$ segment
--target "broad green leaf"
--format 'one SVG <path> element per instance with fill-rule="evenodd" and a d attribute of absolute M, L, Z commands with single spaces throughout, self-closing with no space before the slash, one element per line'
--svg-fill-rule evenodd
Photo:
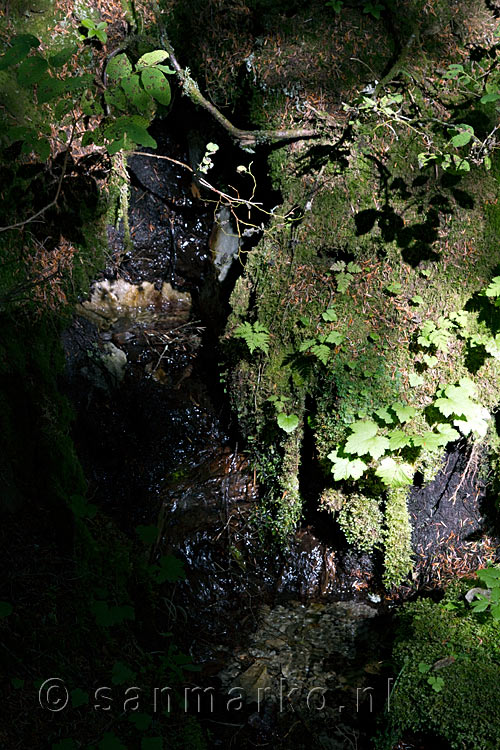
<path fill-rule="evenodd" d="M 489 297 L 500 297 L 500 276 L 494 277 L 485 291 L 485 295 Z"/>
<path fill-rule="evenodd" d="M 375 422 L 368 420 L 363 420 L 352 423 L 351 427 L 352 433 L 346 442 L 344 450 L 349 453 L 361 456 L 369 454 L 376 459 L 380 458 L 385 452 L 389 446 L 389 440 L 385 437 L 378 435 L 378 427 Z"/>
<path fill-rule="evenodd" d="M 134 712 L 130 715 L 129 719 L 135 726 L 137 730 L 143 732 L 148 729 L 152 722 L 152 716 L 148 714 L 142 713 Z"/>
<path fill-rule="evenodd" d="M 412 419 L 416 414 L 416 410 L 414 407 L 398 402 L 394 402 L 391 407 L 402 424 Z"/>
<path fill-rule="evenodd" d="M 437 429 L 438 433 L 442 436 L 443 440 L 443 446 L 458 439 L 460 436 L 459 432 L 452 427 L 447 423 L 437 424 Z"/>
<path fill-rule="evenodd" d="M 39 104 L 45 103 L 61 95 L 65 92 L 65 82 L 56 78 L 47 78 L 39 84 L 37 91 L 37 99 Z"/>
<path fill-rule="evenodd" d="M 0 71 L 18 63 L 28 56 L 31 47 L 39 47 L 40 41 L 35 37 L 29 34 L 16 36 L 11 39 L 12 46 L 7 51 L 0 59 Z"/>
<path fill-rule="evenodd" d="M 117 109 L 121 111 L 127 111 L 127 101 L 124 93 L 122 89 L 116 88 L 111 91 L 106 91 L 104 95 L 105 100 L 108 105 Z"/>
<path fill-rule="evenodd" d="M 376 416 L 388 425 L 392 424 L 394 423 L 394 419 L 390 413 L 386 408 L 383 407 L 378 409 L 375 413 Z"/>
<path fill-rule="evenodd" d="M 167 59 L 169 57 L 169 53 L 163 50 L 157 50 L 147 53 L 140 57 L 138 61 L 136 66 L 138 70 L 143 67 L 152 66 Z"/>
<path fill-rule="evenodd" d="M 423 360 L 428 367 L 432 368 L 438 363 L 438 359 L 436 356 L 432 355 L 424 354 L 423 356 Z"/>
<path fill-rule="evenodd" d="M 78 47 L 74 46 L 64 48 L 57 53 L 49 57 L 49 62 L 50 66 L 56 68 L 64 66 L 73 56 L 77 51 Z"/>
<path fill-rule="evenodd" d="M 83 74 L 79 75 L 68 78 L 64 81 L 65 86 L 65 90 L 69 92 L 74 92 L 93 87 L 94 83 L 93 75 L 86 73 Z"/>
<path fill-rule="evenodd" d="M 471 602 L 471 606 L 475 613 L 476 612 L 482 612 L 486 610 L 489 606 L 489 600 L 485 598 L 483 599 L 478 599 Z"/>
<path fill-rule="evenodd" d="M 385 289 L 390 293 L 396 295 L 400 294 L 402 290 L 402 286 L 401 283 L 397 282 L 393 282 L 387 285 L 386 285 Z"/>
<path fill-rule="evenodd" d="M 416 373 L 410 373 L 409 378 L 409 382 L 411 387 L 418 387 L 424 384 L 424 379 L 420 374 Z"/>
<path fill-rule="evenodd" d="M 330 307 L 325 311 L 322 314 L 322 319 L 326 322 L 335 322 L 339 319 L 334 309 Z"/>
<path fill-rule="evenodd" d="M 119 80 L 124 77 L 129 76 L 132 72 L 132 66 L 126 54 L 122 53 L 112 58 L 108 64 L 106 70 L 109 79 L 114 80 Z"/>
<path fill-rule="evenodd" d="M 168 106 L 171 99 L 171 93 L 169 83 L 162 72 L 154 68 L 147 68 L 141 71 L 141 80 L 145 90 L 161 104 Z"/>
<path fill-rule="evenodd" d="M 486 352 L 496 359 L 500 361 L 500 334 L 498 334 L 494 337 L 489 337 L 484 341 L 484 345 Z"/>
<path fill-rule="evenodd" d="M 167 581 L 173 583 L 186 578 L 183 561 L 173 555 L 168 554 L 161 557 L 158 562 L 151 566 L 150 570 L 157 583 L 163 583 Z"/>
<path fill-rule="evenodd" d="M 481 97 L 480 102 L 483 104 L 492 102 L 497 101 L 500 99 L 500 94 L 498 93 L 492 92 L 486 94 Z"/>
<path fill-rule="evenodd" d="M 34 55 L 24 60 L 18 68 L 17 77 L 20 84 L 24 86 L 28 86 L 40 82 L 46 75 L 48 64 L 44 58 L 38 55 Z"/>
<path fill-rule="evenodd" d="M 137 109 L 141 112 L 147 108 L 151 101 L 151 96 L 140 86 L 140 78 L 138 74 L 133 74 L 133 75 L 122 78 L 120 82 L 123 89 L 126 95 L 132 102 Z"/>
<path fill-rule="evenodd" d="M 461 131 L 451 138 L 451 144 L 456 147 L 461 147 L 469 143 L 472 137 L 472 133 L 468 131 Z"/>
<path fill-rule="evenodd" d="M 477 577 L 489 588 L 500 586 L 500 568 L 498 567 L 489 566 L 489 567 L 482 569 L 477 570 L 476 573 Z"/>
<path fill-rule="evenodd" d="M 335 345 L 339 345 L 344 341 L 345 337 L 344 335 L 337 331 L 332 331 L 326 336 L 325 341 L 326 343 L 330 343 Z"/>
<path fill-rule="evenodd" d="M 467 378 L 461 378 L 458 386 L 452 385 L 447 386 L 444 391 L 445 397 L 435 400 L 435 405 L 447 418 L 453 414 L 457 416 L 467 416 L 472 414 L 476 410 L 478 405 L 471 401 L 471 398 L 476 396 L 476 388 L 473 382 Z"/>
<path fill-rule="evenodd" d="M 288 415 L 283 412 L 279 412 L 277 416 L 277 420 L 278 426 L 282 429 L 287 433 L 293 432 L 297 427 L 299 423 L 298 415 L 292 414 Z"/>
<path fill-rule="evenodd" d="M 391 431 L 388 435 L 389 439 L 389 447 L 391 451 L 399 450 L 411 444 L 412 440 L 410 436 L 405 433 L 401 430 L 396 430 Z"/>
<path fill-rule="evenodd" d="M 427 673 L 430 671 L 431 667 L 432 666 L 423 662 L 420 662 L 418 666 L 418 671 L 423 674 Z"/>
<path fill-rule="evenodd" d="M 338 455 L 337 450 L 332 451 L 327 457 L 333 462 L 332 471 L 335 481 L 340 481 L 350 479 L 358 480 L 367 468 L 367 465 L 362 460 L 358 459 L 351 460 L 351 459 L 340 457 Z"/>
<path fill-rule="evenodd" d="M 391 457 L 386 457 L 381 462 L 375 473 L 383 482 L 387 486 L 397 488 L 407 486 L 413 484 L 414 469 L 409 463 L 398 463 Z"/>
<path fill-rule="evenodd" d="M 422 296 L 418 294 L 416 295 L 415 295 L 411 298 L 411 302 L 415 305 L 420 305 L 424 303 L 424 300 Z"/>
<path fill-rule="evenodd" d="M 427 431 L 422 435 L 417 435 L 413 436 L 413 444 L 418 447 L 422 447 L 432 452 L 437 450 L 442 447 L 445 443 L 442 435 L 437 434 L 431 431 Z"/>
<path fill-rule="evenodd" d="M 133 684 L 136 678 L 136 674 L 128 665 L 121 661 L 117 660 L 114 664 L 112 670 L 112 683 L 115 685 L 122 685 L 128 683 L 129 685 Z"/>
<path fill-rule="evenodd" d="M 491 416 L 488 411 L 483 406 L 476 405 L 477 409 L 472 413 L 467 416 L 465 420 L 454 420 L 454 423 L 464 435 L 468 435 L 472 432 L 478 437 L 485 437 L 488 429 L 488 422 Z"/>

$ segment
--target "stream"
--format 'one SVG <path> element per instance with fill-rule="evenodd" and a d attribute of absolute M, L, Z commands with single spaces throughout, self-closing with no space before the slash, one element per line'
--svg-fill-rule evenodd
<path fill-rule="evenodd" d="M 159 531 L 152 555 L 174 554 L 184 562 L 187 579 L 176 584 L 173 600 L 166 605 L 165 631 L 180 623 L 186 638 L 183 647 L 201 668 L 195 679 L 205 692 L 196 709 L 211 732 L 213 747 L 325 748 L 332 750 L 369 748 L 376 714 L 385 708 L 394 678 L 385 665 L 390 646 L 391 601 L 385 597 L 375 573 L 376 560 L 340 548 L 325 514 L 311 514 L 297 532 L 286 555 L 263 553 L 251 521 L 259 493 L 253 472 L 230 427 L 228 408 L 218 376 L 217 339 L 224 326 L 228 294 L 240 267 L 237 259 L 220 284 L 208 240 L 214 235 L 214 204 L 201 201 L 191 173 L 170 161 L 136 155 L 127 161 L 130 178 L 129 220 L 133 249 L 125 246 L 123 229 L 109 228 L 110 259 L 63 338 L 67 363 L 66 387 L 77 412 L 74 439 L 89 482 L 89 496 L 131 536 L 137 526 L 158 525 Z M 158 153 L 188 163 L 190 147 L 181 126 L 168 133 L 157 127 Z M 479 530 L 481 521 L 477 510 L 483 488 L 472 494 L 466 482 L 459 489 L 459 502 L 471 497 L 467 511 L 476 521 L 469 533 Z M 415 518 L 436 497 L 432 490 L 416 490 L 410 505 Z M 421 522 L 418 541 L 423 551 L 427 539 Z M 463 446 L 448 460 L 460 462 Z"/>

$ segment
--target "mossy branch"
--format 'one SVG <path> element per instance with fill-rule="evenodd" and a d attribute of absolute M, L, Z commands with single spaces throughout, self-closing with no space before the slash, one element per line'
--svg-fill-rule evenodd
<path fill-rule="evenodd" d="M 214 118 L 229 134 L 234 141 L 243 148 L 247 148 L 282 141 L 298 140 L 321 137 L 318 132 L 308 129 L 259 130 L 248 130 L 237 128 L 211 102 L 207 100 L 201 92 L 198 85 L 191 77 L 188 70 L 181 67 L 176 58 L 175 53 L 168 39 L 164 38 L 163 45 L 170 57 L 170 62 L 175 73 L 182 85 L 183 92 L 197 105 L 209 112 Z"/>

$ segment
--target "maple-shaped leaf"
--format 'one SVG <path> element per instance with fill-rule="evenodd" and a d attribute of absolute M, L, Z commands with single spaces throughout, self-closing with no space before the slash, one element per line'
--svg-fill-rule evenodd
<path fill-rule="evenodd" d="M 457 440 L 460 436 L 457 430 L 456 430 L 447 423 L 437 424 L 437 430 L 443 438 L 443 446 L 450 442 Z"/>
<path fill-rule="evenodd" d="M 418 387 L 424 384 L 424 379 L 420 374 L 416 373 L 410 373 L 409 378 L 409 382 L 411 387 Z"/>
<path fill-rule="evenodd" d="M 439 398 L 435 401 L 435 405 L 447 418 L 453 414 L 457 416 L 468 416 L 473 414 L 477 406 L 470 398 L 475 396 L 476 390 L 474 383 L 467 378 L 461 378 L 458 386 L 452 385 L 447 386 L 444 391 L 444 397 Z"/>
<path fill-rule="evenodd" d="M 347 441 L 344 448 L 346 452 L 355 454 L 360 456 L 368 454 L 376 459 L 380 458 L 385 452 L 389 446 L 389 439 L 378 434 L 378 427 L 375 422 L 368 420 L 360 420 L 351 425 L 352 432 Z"/>
<path fill-rule="evenodd" d="M 343 341 L 345 337 L 344 335 L 337 331 L 333 331 L 326 335 L 325 342 L 327 343 L 331 343 L 336 345 L 340 345 Z"/>
<path fill-rule="evenodd" d="M 432 431 L 427 431 L 421 435 L 417 435 L 413 437 L 413 444 L 418 447 L 422 447 L 432 452 L 438 450 L 443 444 L 443 436 Z"/>
<path fill-rule="evenodd" d="M 414 417 L 416 413 L 416 409 L 410 406 L 399 402 L 394 402 L 391 407 L 396 414 L 400 422 L 403 423 L 408 421 Z"/>
<path fill-rule="evenodd" d="M 391 457 L 386 457 L 381 462 L 375 473 L 382 481 L 387 486 L 395 488 L 407 486 L 413 484 L 414 469 L 410 464 L 397 462 Z"/>
<path fill-rule="evenodd" d="M 379 417 L 382 421 L 389 425 L 394 423 L 394 419 L 390 413 L 386 408 L 383 407 L 378 409 L 375 413 L 375 415 Z"/>
<path fill-rule="evenodd" d="M 424 361 L 427 366 L 432 368 L 438 363 L 438 359 L 436 356 L 432 355 L 425 354 L 424 353 L 423 358 Z"/>
<path fill-rule="evenodd" d="M 498 334 L 494 337 L 487 337 L 484 343 L 485 349 L 488 354 L 496 359 L 500 360 L 500 334 Z"/>
<path fill-rule="evenodd" d="M 495 276 L 492 280 L 488 287 L 487 287 L 485 291 L 485 295 L 489 297 L 500 297 L 500 276 Z"/>
<path fill-rule="evenodd" d="M 412 438 L 401 430 L 396 430 L 391 431 L 388 435 L 389 439 L 389 447 L 391 451 L 398 450 L 411 444 Z"/>
<path fill-rule="evenodd" d="M 468 435 L 472 432 L 478 437 L 483 437 L 486 435 L 488 428 L 488 421 L 491 416 L 487 409 L 474 403 L 475 409 L 473 412 L 466 415 L 466 419 L 462 420 L 454 420 L 454 423 L 463 435 Z"/>
<path fill-rule="evenodd" d="M 351 479 L 358 480 L 366 470 L 367 466 L 364 462 L 359 459 L 352 460 L 338 456 L 337 450 L 333 450 L 327 457 L 333 462 L 332 471 L 335 481 L 340 481 L 344 479 Z"/>

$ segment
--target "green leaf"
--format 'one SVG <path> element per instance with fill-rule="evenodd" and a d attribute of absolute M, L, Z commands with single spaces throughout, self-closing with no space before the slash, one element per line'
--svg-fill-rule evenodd
<path fill-rule="evenodd" d="M 404 423 L 412 419 L 416 414 L 416 410 L 414 407 L 398 402 L 394 402 L 391 407 L 400 422 Z"/>
<path fill-rule="evenodd" d="M 389 447 L 391 451 L 399 450 L 411 444 L 412 440 L 410 436 L 409 436 L 401 430 L 396 430 L 391 431 L 388 435 L 389 439 Z"/>
<path fill-rule="evenodd" d="M 151 96 L 140 86 L 140 78 L 138 74 L 133 74 L 133 75 L 122 78 L 120 83 L 126 95 L 140 112 L 147 108 L 151 101 Z"/>
<path fill-rule="evenodd" d="M 110 605 L 104 601 L 95 601 L 90 607 L 90 611 L 94 614 L 97 624 L 106 627 L 115 625 L 127 620 L 134 620 L 135 616 L 134 609 L 129 605 L 120 605 L 122 606 Z"/>
<path fill-rule="evenodd" d="M 61 95 L 65 92 L 65 82 L 56 78 L 47 78 L 39 84 L 37 91 L 37 99 L 39 104 L 45 103 Z"/>
<path fill-rule="evenodd" d="M 423 356 L 423 360 L 428 367 L 432 368 L 438 363 L 438 359 L 435 355 L 424 354 Z"/>
<path fill-rule="evenodd" d="M 338 319 L 338 317 L 334 309 L 335 308 L 329 307 L 326 311 L 322 313 L 322 319 L 326 322 L 336 322 Z"/>
<path fill-rule="evenodd" d="M 378 409 L 375 413 L 376 416 L 384 422 L 389 425 L 394 423 L 394 419 L 390 413 L 386 408 L 383 407 Z"/>
<path fill-rule="evenodd" d="M 489 566 L 489 567 L 482 569 L 477 570 L 476 573 L 477 577 L 490 589 L 495 587 L 500 586 L 500 568 L 498 567 Z"/>
<path fill-rule="evenodd" d="M 458 386 L 450 385 L 446 387 L 444 391 L 445 397 L 437 399 L 434 404 L 447 418 L 454 414 L 457 416 L 472 414 L 477 405 L 471 401 L 471 397 L 475 397 L 476 389 L 474 383 L 467 378 L 461 378 Z"/>
<path fill-rule="evenodd" d="M 70 692 L 71 698 L 71 704 L 73 708 L 77 708 L 84 705 L 88 705 L 89 701 L 89 694 L 81 689 L 77 688 Z"/>
<path fill-rule="evenodd" d="M 149 714 L 134 712 L 129 717 L 130 722 L 134 724 L 137 730 L 141 732 L 146 731 L 152 723 L 152 718 Z"/>
<path fill-rule="evenodd" d="M 155 68 L 147 68 L 141 71 L 141 80 L 145 90 L 161 104 L 168 106 L 171 99 L 170 85 L 163 73 Z"/>
<path fill-rule="evenodd" d="M 325 341 L 326 343 L 330 343 L 335 345 L 339 345 L 344 341 L 345 337 L 344 335 L 337 331 L 332 331 L 326 335 Z"/>
<path fill-rule="evenodd" d="M 352 433 L 346 442 L 344 450 L 349 453 L 352 453 L 361 456 L 369 454 L 376 459 L 380 458 L 389 446 L 389 440 L 385 437 L 378 435 L 378 427 L 375 422 L 368 420 L 363 420 L 352 423 L 351 427 Z"/>
<path fill-rule="evenodd" d="M 287 433 L 293 432 L 297 427 L 299 423 L 298 415 L 292 414 L 288 415 L 281 411 L 277 416 L 277 422 L 279 427 Z"/>
<path fill-rule="evenodd" d="M 160 584 L 166 582 L 173 583 L 186 578 L 183 561 L 174 556 L 169 554 L 161 557 L 158 562 L 151 566 L 150 570 L 156 582 Z"/>
<path fill-rule="evenodd" d="M 139 525 L 134 528 L 137 534 L 143 543 L 148 545 L 153 544 L 157 541 L 159 532 L 158 526 L 154 525 Z"/>
<path fill-rule="evenodd" d="M 500 94 L 498 93 L 493 92 L 485 94 L 481 98 L 479 103 L 484 104 L 492 102 L 497 101 L 500 99 Z"/>
<path fill-rule="evenodd" d="M 349 286 L 353 278 L 352 274 L 346 273 L 341 273 L 336 273 L 337 288 L 339 293 L 345 293 Z"/>
<path fill-rule="evenodd" d="M 0 619 L 2 619 L 8 617 L 11 613 L 12 615 L 13 609 L 12 604 L 6 601 L 0 601 Z"/>
<path fill-rule="evenodd" d="M 461 147 L 468 144 L 472 138 L 473 134 L 469 131 L 462 131 L 457 134 L 451 138 L 451 144 L 456 147 Z"/>
<path fill-rule="evenodd" d="M 424 379 L 420 374 L 416 373 L 410 373 L 409 376 L 409 383 L 411 387 L 418 387 L 424 384 Z"/>
<path fill-rule="evenodd" d="M 500 297 L 500 276 L 494 277 L 489 285 L 484 292 L 487 297 Z"/>
<path fill-rule="evenodd" d="M 478 613 L 487 610 L 489 606 L 489 600 L 485 598 L 481 599 L 478 599 L 471 602 L 471 606 L 474 611 Z"/>
<path fill-rule="evenodd" d="M 422 296 L 418 294 L 416 295 L 415 295 L 411 298 L 411 302 L 415 305 L 420 305 L 424 303 L 424 300 Z"/>
<path fill-rule="evenodd" d="M 75 45 L 70 47 L 66 47 L 61 50 L 57 53 L 49 57 L 49 62 L 50 66 L 56 68 L 63 67 L 73 56 L 77 51 L 78 48 Z"/>
<path fill-rule="evenodd" d="M 385 289 L 391 294 L 397 295 L 401 293 L 402 289 L 402 287 L 401 283 L 397 282 L 393 282 L 387 285 L 386 285 Z"/>
<path fill-rule="evenodd" d="M 432 666 L 423 662 L 420 662 L 418 666 L 418 670 L 420 673 L 425 674 L 429 672 Z"/>
<path fill-rule="evenodd" d="M 367 465 L 362 460 L 358 459 L 351 460 L 351 459 L 339 457 L 336 449 L 328 455 L 328 458 L 333 462 L 332 471 L 335 481 L 340 481 L 350 479 L 358 480 L 367 468 Z"/>
<path fill-rule="evenodd" d="M 353 262 L 349 262 L 347 265 L 347 271 L 352 274 L 359 273 L 362 271 L 362 267 L 357 264 Z"/>
<path fill-rule="evenodd" d="M 75 517 L 83 519 L 88 518 L 94 518 L 97 512 L 97 506 L 88 502 L 83 496 L 74 494 L 70 498 L 69 505 Z"/>
<path fill-rule="evenodd" d="M 126 54 L 122 53 L 112 58 L 108 64 L 106 70 L 107 75 L 109 79 L 118 81 L 124 77 L 129 76 L 132 72 L 132 66 Z"/>
<path fill-rule="evenodd" d="M 37 83 L 42 80 L 46 74 L 48 67 L 47 61 L 42 57 L 38 55 L 34 55 L 23 61 L 19 67 L 17 74 L 18 82 L 24 86 L 29 86 Z"/>
<path fill-rule="evenodd" d="M 106 91 L 104 95 L 105 100 L 109 107 L 113 107 L 121 111 L 126 111 L 128 107 L 126 97 L 122 89 L 116 88 L 111 91 Z"/>
<path fill-rule="evenodd" d="M 447 423 L 437 424 L 437 429 L 443 439 L 443 445 L 445 445 L 456 440 L 460 438 L 459 432 L 452 427 Z"/>
<path fill-rule="evenodd" d="M 437 450 L 442 447 L 445 443 L 442 436 L 431 431 L 427 431 L 422 435 L 415 435 L 413 438 L 413 444 L 418 447 L 422 447 L 432 452 Z"/>
<path fill-rule="evenodd" d="M 112 683 L 115 685 L 122 685 L 128 683 L 129 685 L 133 684 L 136 678 L 136 673 L 127 665 L 121 661 L 116 661 L 113 666 L 112 671 Z"/>
<path fill-rule="evenodd" d="M 375 473 L 383 482 L 387 486 L 394 488 L 399 488 L 411 485 L 413 484 L 414 469 L 409 463 L 398 463 L 391 457 L 386 457 L 381 462 Z"/>
<path fill-rule="evenodd" d="M 245 321 L 236 328 L 233 334 L 234 338 L 241 338 L 245 340 L 251 354 L 257 349 L 262 350 L 265 354 L 269 354 L 269 331 L 264 325 L 257 321 L 253 324 L 248 321 Z M 311 343 L 315 343 L 313 339 Z"/>
<path fill-rule="evenodd" d="M 138 70 L 145 67 L 154 65 L 165 60 L 169 57 L 169 53 L 163 50 L 156 50 L 151 52 L 147 53 L 140 57 L 136 65 Z"/>
<path fill-rule="evenodd" d="M 12 39 L 13 45 L 0 59 L 0 71 L 18 63 L 22 60 L 27 57 L 32 46 L 23 36 L 15 37 Z M 33 37 L 38 42 L 35 46 L 39 46 L 39 40 Z"/>

